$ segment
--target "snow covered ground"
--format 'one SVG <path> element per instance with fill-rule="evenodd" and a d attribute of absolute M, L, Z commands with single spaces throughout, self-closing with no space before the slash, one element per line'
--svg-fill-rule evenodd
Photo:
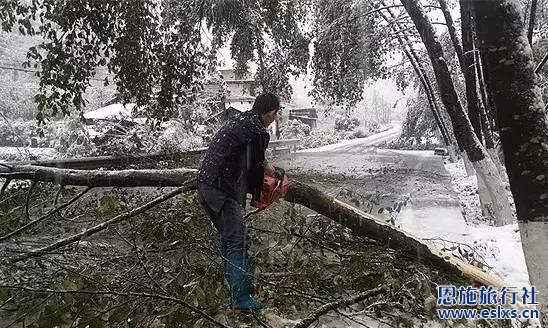
<path fill-rule="evenodd" d="M 401 133 L 401 124 L 394 124 L 386 130 L 380 132 L 364 138 L 358 138 L 349 140 L 345 140 L 338 143 L 315 148 L 301 150 L 298 152 L 306 153 L 327 152 L 331 152 L 335 151 L 338 152 L 348 150 L 356 150 L 362 147 L 367 147 L 382 143 L 386 141 L 392 140 L 398 137 Z"/>
<path fill-rule="evenodd" d="M 500 277 L 506 286 L 520 288 L 530 286 L 524 255 L 522 250 L 520 234 L 517 223 L 510 225 L 499 227 L 478 223 L 470 223 L 480 221 L 471 219 L 481 216 L 480 202 L 477 190 L 477 181 L 475 176 L 467 176 L 462 159 L 461 160 L 455 163 L 448 163 L 444 165 L 451 177 L 451 182 L 459 198 L 460 208 L 448 207 L 443 208 L 434 206 L 415 209 L 411 206 L 403 210 L 399 218 L 398 222 L 404 230 L 408 231 L 423 239 L 445 247 L 458 246 L 454 253 L 458 256 L 465 252 L 473 252 L 475 260 L 488 266 L 489 272 Z M 532 328 L 536 326 L 537 322 L 530 322 Z"/>
<path fill-rule="evenodd" d="M 47 159 L 56 157 L 57 153 L 53 148 L 41 148 L 19 147 L 0 147 L 0 161 L 20 161 L 36 159 Z"/>

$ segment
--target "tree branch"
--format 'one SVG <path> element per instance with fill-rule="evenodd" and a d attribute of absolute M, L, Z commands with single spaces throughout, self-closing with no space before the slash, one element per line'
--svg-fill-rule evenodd
<path fill-rule="evenodd" d="M 65 246 L 101 231 L 111 225 L 128 219 L 134 216 L 142 213 L 169 199 L 184 192 L 195 188 L 194 184 L 196 179 L 189 180 L 180 187 L 166 194 L 156 198 L 142 206 L 123 214 L 118 215 L 111 219 L 86 230 L 82 232 L 60 240 L 54 243 L 44 247 L 30 251 L 22 255 L 10 258 L 10 262 L 14 263 L 28 259 L 33 257 L 37 257 L 45 254 L 51 251 Z"/>
<path fill-rule="evenodd" d="M 37 181 L 35 180 L 33 180 L 29 188 L 25 202 L 25 206 L 24 211 L 25 209 L 25 214 L 27 221 L 31 221 L 29 211 L 29 204 L 32 193 L 33 190 L 37 183 Z"/>
<path fill-rule="evenodd" d="M 390 248 L 401 251 L 405 255 L 410 256 L 439 269 L 443 269 L 456 274 L 461 274 L 475 282 L 484 285 L 503 286 L 502 280 L 490 275 L 448 253 L 427 245 L 413 235 L 388 224 L 361 210 L 325 194 L 321 191 L 305 184 L 295 181 L 284 200 L 305 206 L 352 230 L 355 234 L 373 239 Z M 97 171 L 67 170 L 51 168 L 39 168 L 28 166 L 14 167 L 28 179 L 29 171 L 36 180 L 43 179 L 47 181 L 68 184 L 73 184 L 96 186 L 158 186 L 160 181 L 162 186 L 183 186 L 175 190 L 125 214 L 121 214 L 112 219 L 91 228 L 83 232 L 56 242 L 51 245 L 8 259 L 15 262 L 42 255 L 105 229 L 109 225 L 131 218 L 180 193 L 197 188 L 196 175 L 196 170 L 155 170 Z"/>
<path fill-rule="evenodd" d="M 41 222 L 52 215 L 58 212 L 72 204 L 80 198 L 90 190 L 93 188 L 89 187 L 83 191 L 79 194 L 74 197 L 69 201 L 53 209 L 41 217 L 35 220 L 30 222 L 23 226 L 5 235 L 0 237 L 0 243 L 10 238 L 15 235 L 20 233 L 32 227 Z"/>
<path fill-rule="evenodd" d="M 532 42 L 533 32 L 535 24 L 537 5 L 537 0 L 532 0 L 530 13 L 529 22 L 527 33 L 527 38 L 532 48 Z"/>
<path fill-rule="evenodd" d="M 12 180 L 10 179 L 6 179 L 6 180 L 3 185 L 1 189 L 0 190 L 0 198 L 1 200 L 3 196 L 5 192 L 5 191 Z"/>
<path fill-rule="evenodd" d="M 110 290 L 103 291 L 81 290 L 64 290 L 42 289 L 38 289 L 20 286 L 0 285 L 0 288 L 4 288 L 28 291 L 29 292 L 51 294 L 77 294 L 100 295 L 112 295 L 126 297 L 132 296 L 137 297 L 150 298 L 159 299 L 179 304 L 198 314 L 213 323 L 220 327 L 227 328 L 231 328 L 231 327 L 223 324 L 196 307 L 178 298 L 164 295 L 147 293 L 137 292 L 126 292 L 108 291 Z"/>
<path fill-rule="evenodd" d="M 372 297 L 385 292 L 384 286 L 380 286 L 352 297 L 325 304 L 320 307 L 315 311 L 309 314 L 306 318 L 302 319 L 299 323 L 294 326 L 294 328 L 305 328 L 309 326 L 323 315 L 342 306 L 348 306 L 355 303 L 359 302 L 367 298 Z"/>
<path fill-rule="evenodd" d="M 8 171 L 0 169 L 0 178 L 19 179 L 28 179 L 34 181 L 39 181 L 50 182 L 55 184 L 81 186 L 96 187 L 110 187 L 114 186 L 123 187 L 152 186 L 160 187 L 175 186 L 180 186 L 186 182 L 189 176 L 193 176 L 198 171 L 194 169 L 151 170 L 120 170 L 116 171 L 84 170 L 71 170 L 48 167 L 44 167 L 29 165 L 24 165 L 20 166 L 14 166 L 12 171 Z"/>
<path fill-rule="evenodd" d="M 546 54 L 539 64 L 537 66 L 534 73 L 539 74 L 541 70 L 548 60 L 548 53 L 546 53 Z"/>

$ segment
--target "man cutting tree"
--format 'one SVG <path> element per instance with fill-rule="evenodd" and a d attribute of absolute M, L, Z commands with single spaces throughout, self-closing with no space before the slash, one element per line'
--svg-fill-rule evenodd
<path fill-rule="evenodd" d="M 219 234 L 221 255 L 225 269 L 225 277 L 230 286 L 231 304 L 234 309 L 245 311 L 259 310 L 263 307 L 262 303 L 251 297 L 252 284 L 249 272 L 249 266 L 247 233 L 243 218 L 247 192 L 252 195 L 251 205 L 261 209 L 269 205 L 276 198 L 284 195 L 288 187 L 288 181 L 284 179 L 283 171 L 265 162 L 265 151 L 269 142 L 269 135 L 266 129 L 275 119 L 281 103 L 276 95 L 266 93 L 257 97 L 251 111 L 238 114 L 230 119 L 214 136 L 204 157 L 198 175 L 198 199 L 203 208 L 213 222 Z"/>

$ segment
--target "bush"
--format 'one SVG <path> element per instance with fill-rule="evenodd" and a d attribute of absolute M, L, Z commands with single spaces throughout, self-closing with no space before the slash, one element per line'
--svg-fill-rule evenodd
<path fill-rule="evenodd" d="M 0 118 L 0 146 L 5 147 L 22 147 L 27 146 L 30 142 L 30 138 L 36 134 L 36 121 L 27 121 L 19 120 L 9 121 L 9 122 L 4 119 Z"/>
<path fill-rule="evenodd" d="M 188 131 L 184 127 L 184 123 L 177 121 L 168 121 L 166 124 L 166 128 L 161 133 L 154 149 L 160 152 L 179 152 L 201 147 L 203 146 L 203 141 L 202 137 Z"/>
<path fill-rule="evenodd" d="M 352 131 L 357 128 L 360 124 L 360 122 L 357 118 L 353 117 L 352 118 L 345 116 L 337 116 L 335 119 L 335 131 L 343 132 L 348 131 Z"/>
<path fill-rule="evenodd" d="M 77 115 L 73 115 L 66 120 L 51 123 L 43 127 L 44 133 L 49 147 L 53 148 L 65 157 L 82 157 L 87 156 L 93 151 L 93 145 L 88 131 L 85 125 Z"/>
<path fill-rule="evenodd" d="M 325 131 L 313 130 L 310 135 L 305 137 L 306 138 L 301 139 L 301 142 L 298 147 L 300 149 L 314 148 L 322 146 L 336 143 L 339 141 L 339 137 L 331 131 Z"/>
<path fill-rule="evenodd" d="M 366 130 L 362 128 L 359 128 L 353 132 L 353 138 L 362 138 L 366 137 L 370 135 Z"/>
<path fill-rule="evenodd" d="M 302 139 L 305 137 L 310 135 L 311 131 L 310 126 L 298 120 L 294 119 L 289 121 L 282 127 L 281 136 L 282 139 L 286 139 L 297 138 Z"/>
<path fill-rule="evenodd" d="M 369 121 L 368 123 L 367 121 L 365 125 L 367 130 L 369 134 L 370 135 L 376 133 L 380 130 L 380 125 L 378 122 L 374 121 Z"/>

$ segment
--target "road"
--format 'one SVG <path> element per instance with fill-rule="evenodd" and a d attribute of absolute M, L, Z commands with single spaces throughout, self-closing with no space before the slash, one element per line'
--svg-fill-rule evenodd
<path fill-rule="evenodd" d="M 299 152 L 304 153 L 319 152 L 342 153 L 359 153 L 368 150 L 370 147 L 377 146 L 386 142 L 397 139 L 401 134 L 401 130 L 402 128 L 401 123 L 394 123 L 391 128 L 382 132 L 370 136 L 365 138 L 359 138 L 350 140 L 346 140 L 336 144 L 328 145 L 317 148 L 302 150 Z"/>
<path fill-rule="evenodd" d="M 506 281 L 517 286 L 522 286 L 528 284 L 528 277 L 516 225 L 497 227 L 485 225 L 468 225 L 465 221 L 458 194 L 453 188 L 450 173 L 445 169 L 443 157 L 434 155 L 432 151 L 412 151 L 383 149 L 373 146 L 381 141 L 396 136 L 397 127 L 394 128 L 365 139 L 298 152 L 280 159 L 277 164 L 287 169 L 289 175 L 301 181 L 308 183 L 333 196 L 370 212 L 381 219 L 392 220 L 395 225 L 410 233 L 434 243 L 438 246 L 445 245 L 444 240 L 470 245 L 483 263 L 493 268 L 493 272 Z M 379 208 L 396 207 L 393 205 L 409 199 L 399 214 L 378 213 Z M 371 205 L 371 199 L 376 198 L 378 204 Z M 355 199 L 361 200 L 357 205 Z M 469 192 L 475 192 L 473 188 Z"/>

